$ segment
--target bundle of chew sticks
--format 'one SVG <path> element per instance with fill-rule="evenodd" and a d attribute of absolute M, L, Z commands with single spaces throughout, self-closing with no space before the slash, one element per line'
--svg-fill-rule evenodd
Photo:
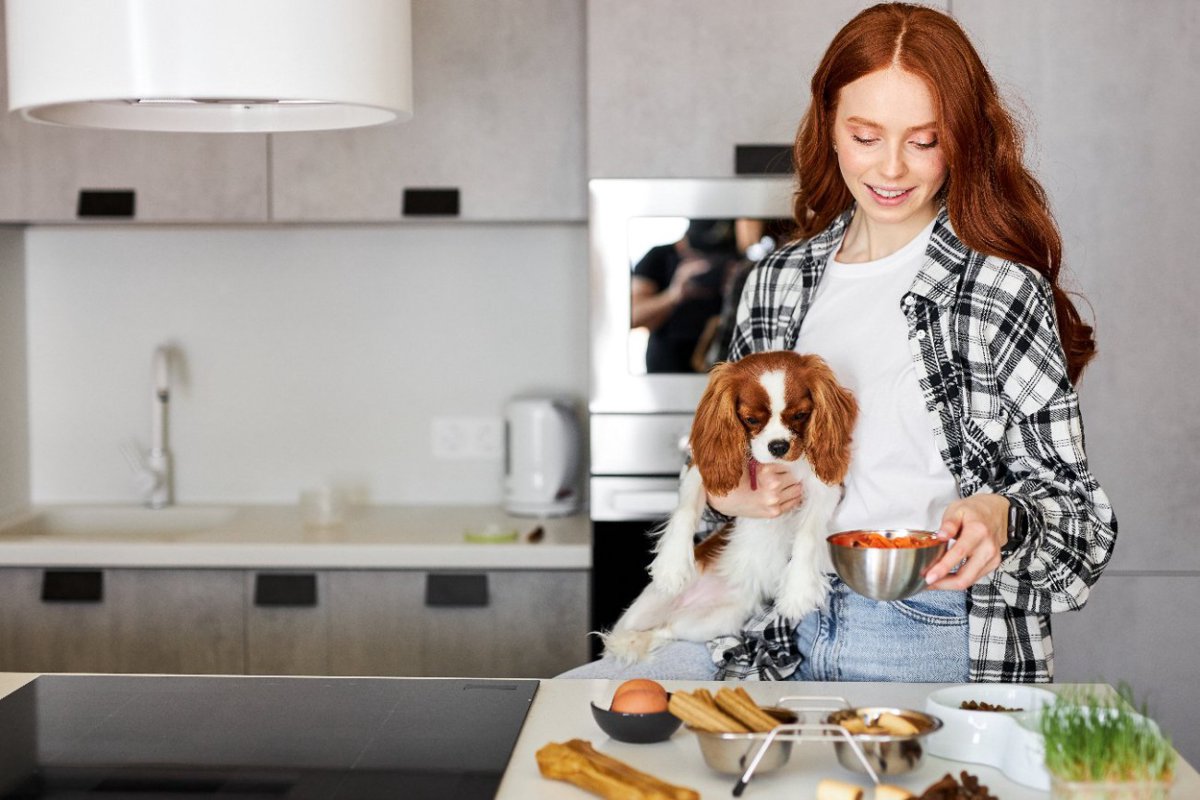
<path fill-rule="evenodd" d="M 743 687 L 732 688 L 720 688 L 715 695 L 703 688 L 690 692 L 676 691 L 671 694 L 668 710 L 692 729 L 713 732 L 768 732 L 782 723 L 757 705 Z"/>

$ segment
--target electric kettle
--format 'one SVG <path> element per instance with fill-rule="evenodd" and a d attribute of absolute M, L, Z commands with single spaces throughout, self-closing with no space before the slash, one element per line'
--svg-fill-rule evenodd
<path fill-rule="evenodd" d="M 510 399 L 505 408 L 505 452 L 504 505 L 508 513 L 519 516 L 557 516 L 575 513 L 580 507 L 581 428 L 578 417 L 571 403 L 563 398 L 531 397 Z"/>

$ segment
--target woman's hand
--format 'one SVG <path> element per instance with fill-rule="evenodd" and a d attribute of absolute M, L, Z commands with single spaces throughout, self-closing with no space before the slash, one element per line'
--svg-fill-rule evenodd
<path fill-rule="evenodd" d="M 794 509 L 803 502 L 803 488 L 786 466 L 780 463 L 757 464 L 756 475 L 757 489 L 751 489 L 748 466 L 744 469 L 739 485 L 729 494 L 722 496 L 708 495 L 708 504 L 724 515 L 733 517 L 774 518 Z"/>
<path fill-rule="evenodd" d="M 938 535 L 951 540 L 949 550 L 927 571 L 926 580 L 930 589 L 965 590 L 998 567 L 1001 561 L 1000 550 L 1007 541 L 1009 499 L 1001 495 L 984 493 L 957 500 L 949 505 L 943 516 Z M 965 559 L 956 574 L 950 574 L 950 570 Z"/>

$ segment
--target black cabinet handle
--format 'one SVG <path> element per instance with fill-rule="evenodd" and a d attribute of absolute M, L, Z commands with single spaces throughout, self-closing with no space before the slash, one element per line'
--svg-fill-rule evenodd
<path fill-rule="evenodd" d="M 255 575 L 254 605 L 258 607 L 313 607 L 318 606 L 316 573 L 291 574 L 269 573 L 260 573 Z"/>
<path fill-rule="evenodd" d="M 82 218 L 102 217 L 107 218 L 131 218 L 135 217 L 136 197 L 135 191 L 130 189 L 111 190 L 81 189 L 78 194 L 77 209 L 77 217 Z"/>
<path fill-rule="evenodd" d="M 487 574 L 428 574 L 426 578 L 425 603 L 427 607 L 486 607 L 489 603 Z"/>
<path fill-rule="evenodd" d="M 44 570 L 42 579 L 41 598 L 43 602 L 64 603 L 101 603 L 103 599 L 103 572 L 99 570 Z"/>
<path fill-rule="evenodd" d="M 460 212 L 460 190 L 456 188 L 405 188 L 402 194 L 402 216 L 458 216 Z"/>
<path fill-rule="evenodd" d="M 792 173 L 792 144 L 737 144 L 735 148 L 734 158 L 736 175 L 787 175 Z"/>

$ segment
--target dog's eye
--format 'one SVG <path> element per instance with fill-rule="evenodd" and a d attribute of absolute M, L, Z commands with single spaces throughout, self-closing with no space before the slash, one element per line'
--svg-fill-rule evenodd
<path fill-rule="evenodd" d="M 759 424 L 759 418 L 752 416 L 748 416 L 744 418 L 745 424 L 750 425 L 755 425 Z"/>
<path fill-rule="evenodd" d="M 792 417 L 793 420 L 798 422 L 802 421 L 806 418 L 807 414 L 804 412 L 796 412 Z"/>

